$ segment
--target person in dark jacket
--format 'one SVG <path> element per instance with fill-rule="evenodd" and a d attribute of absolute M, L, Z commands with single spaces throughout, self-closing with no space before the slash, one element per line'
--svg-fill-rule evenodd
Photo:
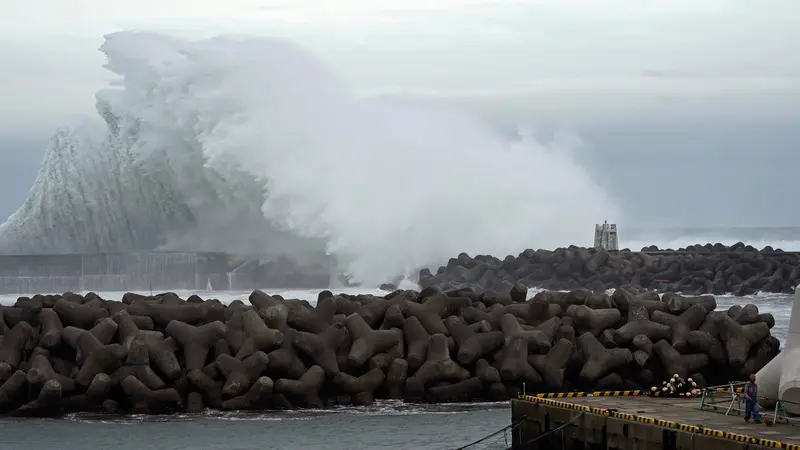
<path fill-rule="evenodd" d="M 750 374 L 750 381 L 746 383 L 744 388 L 745 406 L 745 422 L 749 422 L 751 415 L 756 423 L 761 423 L 761 419 L 758 401 L 758 387 L 756 383 L 756 378 L 755 374 Z"/>

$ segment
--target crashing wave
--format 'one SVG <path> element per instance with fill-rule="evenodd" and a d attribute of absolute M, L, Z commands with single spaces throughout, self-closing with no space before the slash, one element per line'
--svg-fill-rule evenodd
<path fill-rule="evenodd" d="M 587 241 L 591 223 L 615 215 L 614 203 L 566 153 L 528 138 L 512 143 L 486 125 L 451 111 L 429 109 L 388 101 L 357 99 L 344 85 L 303 52 L 285 41 L 261 38 L 219 38 L 189 42 L 153 33 L 123 32 L 108 35 L 101 49 L 108 61 L 106 68 L 119 77 L 110 87 L 97 92 L 97 109 L 103 128 L 92 124 L 61 128 L 54 134 L 35 182 L 25 203 L 0 228 L 0 253 L 126 252 L 159 249 L 243 253 L 280 252 L 297 258 L 323 252 L 336 257 L 355 281 L 376 284 L 415 268 L 439 262 L 460 252 L 506 254 L 525 248 L 575 244 Z"/>

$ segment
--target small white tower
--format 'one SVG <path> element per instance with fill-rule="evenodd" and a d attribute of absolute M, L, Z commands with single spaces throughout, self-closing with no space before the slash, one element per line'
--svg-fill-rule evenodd
<path fill-rule="evenodd" d="M 594 244 L 594 248 L 603 248 L 607 250 L 614 251 L 619 250 L 616 224 L 610 224 L 606 221 L 601 225 L 597 223 L 595 227 Z"/>

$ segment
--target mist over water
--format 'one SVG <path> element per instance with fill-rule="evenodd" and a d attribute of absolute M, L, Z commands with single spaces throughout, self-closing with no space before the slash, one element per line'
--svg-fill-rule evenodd
<path fill-rule="evenodd" d="M 564 145 L 543 143 L 526 136 L 510 141 L 506 132 L 454 110 L 405 104 L 389 99 L 363 100 L 300 48 L 281 40 L 258 38 L 220 38 L 186 41 L 151 33 L 122 32 L 108 35 L 100 50 L 108 57 L 106 68 L 118 76 L 112 86 L 97 93 L 98 111 L 106 127 L 100 132 L 89 126 L 60 130 L 60 139 L 52 144 L 29 200 L 0 229 L 0 247 L 20 252 L 75 251 L 121 251 L 158 248 L 225 251 L 262 251 L 281 244 L 283 253 L 307 253 L 324 245 L 325 252 L 335 256 L 354 280 L 373 285 L 430 264 L 439 264 L 461 252 L 503 255 L 529 248 L 552 248 L 589 241 L 592 224 L 617 217 L 619 209 Z M 54 208 L 42 221 L 40 210 Z"/>

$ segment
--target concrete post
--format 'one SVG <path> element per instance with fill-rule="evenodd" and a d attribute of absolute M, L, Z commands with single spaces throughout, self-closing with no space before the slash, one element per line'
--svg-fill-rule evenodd
<path fill-rule="evenodd" d="M 793 415 L 800 415 L 800 297 L 800 285 L 795 290 L 795 294 L 790 319 L 787 341 L 781 355 L 785 355 L 780 373 L 780 380 L 778 392 L 778 397 L 784 404 L 786 411 Z M 769 381 L 769 373 L 767 372 L 767 381 Z M 769 366 L 765 366 L 763 371 Z"/>
<path fill-rule="evenodd" d="M 617 231 L 616 224 L 610 224 L 606 221 L 601 225 L 597 223 L 595 227 L 594 244 L 594 248 L 601 248 L 613 251 L 619 250 Z"/>

